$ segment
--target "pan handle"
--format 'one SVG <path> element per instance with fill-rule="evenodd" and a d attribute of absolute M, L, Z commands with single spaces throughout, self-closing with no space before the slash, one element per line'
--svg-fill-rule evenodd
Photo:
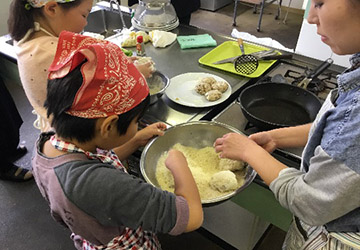
<path fill-rule="evenodd" d="M 282 54 L 284 55 L 279 55 L 265 56 L 259 59 L 260 60 L 271 60 L 286 59 L 290 59 L 294 56 L 291 54 Z"/>
<path fill-rule="evenodd" d="M 324 71 L 333 63 L 333 59 L 329 58 L 327 59 L 312 72 L 310 74 L 307 78 L 309 78 L 313 79 L 320 75 L 320 74 Z"/>

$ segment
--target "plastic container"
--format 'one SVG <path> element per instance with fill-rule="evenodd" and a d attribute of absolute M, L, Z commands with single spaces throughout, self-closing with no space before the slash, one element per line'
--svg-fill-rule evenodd
<path fill-rule="evenodd" d="M 137 36 L 136 47 L 137 56 L 145 56 L 145 51 L 144 47 L 143 36 Z"/>

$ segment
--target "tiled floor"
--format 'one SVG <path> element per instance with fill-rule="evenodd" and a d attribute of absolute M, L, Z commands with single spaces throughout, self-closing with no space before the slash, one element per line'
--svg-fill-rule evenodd
<path fill-rule="evenodd" d="M 73 244 L 69 237 L 70 232 L 53 221 L 49 213 L 48 206 L 40 194 L 34 181 L 23 183 L 14 183 L 0 180 L 0 250 L 13 250 L 24 249 L 37 250 L 74 249 Z M 290 13 L 287 24 L 283 24 L 280 20 L 273 20 L 274 15 L 271 8 L 265 10 L 261 33 L 256 31 L 257 15 L 252 14 L 252 8 L 240 5 L 237 18 L 238 30 L 250 33 L 259 37 L 270 37 L 278 41 L 288 48 L 295 48 L 303 15 Z M 38 132 L 33 126 L 34 117 L 31 113 L 31 107 L 27 100 L 22 87 L 11 82 L 6 83 L 16 103 L 24 122 L 21 128 L 21 140 L 30 151 L 16 163 L 30 169 L 31 155 Z M 186 249 L 190 250 L 201 249 L 211 250 L 226 249 L 235 249 L 223 244 L 214 238 L 208 239 L 209 234 L 200 229 L 199 231 L 182 235 L 178 237 L 173 237 L 165 235 L 159 236 L 165 250 Z M 210 30 L 229 36 L 233 28 L 232 23 L 233 3 L 215 12 L 199 10 L 193 14 L 191 25 Z M 273 227 L 256 246 L 256 250 L 272 250 L 281 249 L 281 243 L 284 237 L 284 232 Z"/>

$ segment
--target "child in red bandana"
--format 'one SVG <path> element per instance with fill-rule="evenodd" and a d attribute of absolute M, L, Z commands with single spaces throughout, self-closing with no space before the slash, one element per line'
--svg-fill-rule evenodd
<path fill-rule="evenodd" d="M 161 249 L 155 234 L 159 232 L 176 235 L 197 229 L 202 224 L 203 214 L 199 193 L 185 158 L 180 151 L 171 150 L 165 163 L 174 176 L 175 184 L 175 194 L 163 191 L 129 174 L 112 148 L 132 140 L 137 131 L 137 122 L 149 105 L 149 91 L 144 77 L 116 45 L 106 42 L 68 32 L 61 32 L 55 58 L 50 68 L 47 97 L 45 105 L 49 115 L 53 116 L 52 125 L 57 133 L 43 133 L 37 143 L 37 151 L 33 160 L 34 177 L 43 196 L 49 203 L 52 215 L 57 221 L 66 226 L 73 232 L 72 237 L 77 249 Z"/>

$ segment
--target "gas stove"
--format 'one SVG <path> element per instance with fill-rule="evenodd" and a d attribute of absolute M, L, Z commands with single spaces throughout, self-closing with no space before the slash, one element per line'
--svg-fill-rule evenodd
<path fill-rule="evenodd" d="M 267 75 L 260 79 L 258 83 L 263 82 L 267 82 L 271 81 L 276 82 L 277 79 L 281 79 L 293 85 L 298 85 L 307 75 L 311 75 L 314 67 L 307 66 L 289 62 L 281 62 L 267 74 Z M 333 71 L 325 70 L 321 75 L 313 79 L 308 85 L 307 90 L 317 95 L 319 99 L 323 101 L 331 90 L 337 87 L 337 81 L 336 77 L 338 73 Z"/>
<path fill-rule="evenodd" d="M 309 75 L 316 66 L 310 66 L 305 63 L 300 63 L 294 60 L 290 61 L 281 61 L 264 76 L 258 79 L 254 84 L 269 82 L 279 82 L 297 85 L 305 76 Z M 246 135 L 250 135 L 261 131 L 256 127 L 249 123 L 242 112 L 239 100 L 237 99 L 228 106 L 221 112 L 212 119 L 212 120 L 226 124 L 238 129 L 241 132 Z M 337 87 L 336 77 L 338 73 L 330 70 L 326 70 L 321 74 L 312 80 L 306 89 L 312 92 L 323 102 L 330 91 Z M 277 159 L 289 167 L 300 168 L 302 151 L 303 151 L 303 147 L 299 148 L 293 148 L 277 149 L 271 154 Z M 259 176 L 254 181 L 262 185 L 267 187 Z"/>

